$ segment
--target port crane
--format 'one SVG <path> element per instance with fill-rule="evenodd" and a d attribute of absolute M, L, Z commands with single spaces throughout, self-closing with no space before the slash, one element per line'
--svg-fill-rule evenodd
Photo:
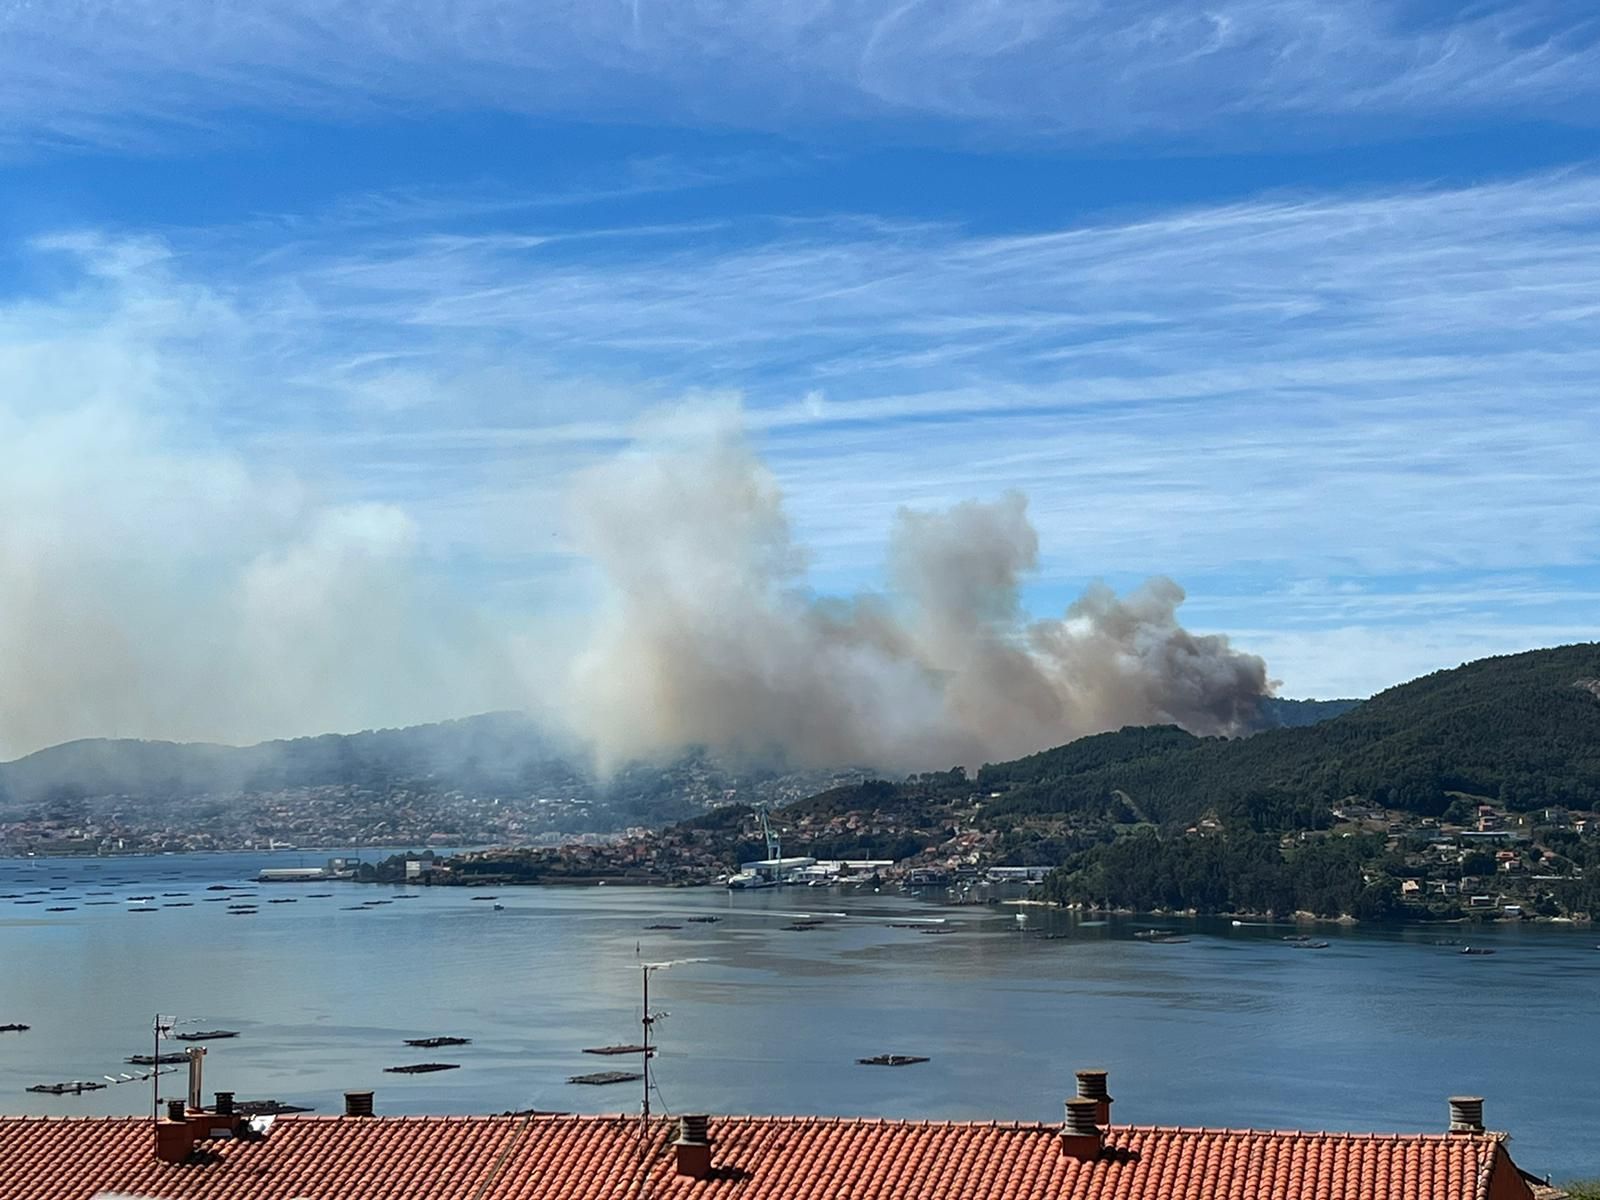
<path fill-rule="evenodd" d="M 763 801 L 754 806 L 764 840 L 767 860 L 775 862 L 781 858 L 781 845 L 779 836 L 770 823 L 768 805 Z"/>

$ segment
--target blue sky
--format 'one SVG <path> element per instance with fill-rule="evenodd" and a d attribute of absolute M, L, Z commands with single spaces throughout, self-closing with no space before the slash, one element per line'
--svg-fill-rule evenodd
<path fill-rule="evenodd" d="M 13 599 L 0 657 L 49 670 L 42 648 L 96 627 L 128 661 L 210 622 L 208 580 L 317 579 L 331 561 L 407 609 L 376 620 L 353 663 L 430 702 L 394 705 L 301 671 L 282 680 L 283 703 L 209 724 L 186 706 L 0 705 L 1 750 L 104 731 L 240 738 L 463 712 L 514 698 L 560 626 L 591 603 L 592 576 L 569 542 L 564 507 L 573 474 L 616 453 L 652 412 L 733 406 L 780 485 L 816 590 L 879 588 L 894 512 L 1025 491 L 1041 549 L 1025 602 L 1038 615 L 1057 613 L 1096 578 L 1123 589 L 1159 572 L 1186 588 L 1185 623 L 1263 655 L 1287 695 L 1360 694 L 1483 654 L 1593 637 L 1600 583 L 1595 449 L 1600 431 L 1600 23 L 1571 3 L 1045 2 L 511 4 L 505 0 L 259 0 L 258 4 L 83 1 L 0 9 L 0 433 L 11 465 L 0 487 L 0 577 Z M 452 643 L 427 652 L 480 664 L 449 687 L 372 666 L 422 612 L 518 643 L 517 682 Z M 308 608 L 293 641 L 350 650 L 341 589 Z M 104 655 L 72 677 L 80 695 L 107 671 Z"/>

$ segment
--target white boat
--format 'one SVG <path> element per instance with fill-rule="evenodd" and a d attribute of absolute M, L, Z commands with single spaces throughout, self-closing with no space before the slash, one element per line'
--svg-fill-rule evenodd
<path fill-rule="evenodd" d="M 727 878 L 726 887 L 731 890 L 747 890 L 761 888 L 768 888 L 778 886 L 777 881 L 770 876 L 751 870 L 743 870 Z"/>

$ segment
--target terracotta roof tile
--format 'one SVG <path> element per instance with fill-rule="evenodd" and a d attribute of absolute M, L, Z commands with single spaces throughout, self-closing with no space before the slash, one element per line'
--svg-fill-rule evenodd
<path fill-rule="evenodd" d="M 1084 1163 L 1062 1154 L 1055 1125 L 749 1117 L 712 1118 L 713 1177 L 698 1181 L 675 1174 L 669 1122 L 652 1123 L 642 1169 L 637 1117 L 280 1118 L 264 1141 L 213 1140 L 203 1143 L 204 1161 L 168 1165 L 154 1157 L 151 1123 L 141 1119 L 0 1118 L 0 1197 L 4 1200 L 89 1200 L 104 1191 L 165 1200 L 640 1200 L 989 1200 L 1529 1200 L 1529 1194 L 1497 1135 L 1381 1135 L 1126 1126 L 1109 1129 L 1101 1157 Z"/>

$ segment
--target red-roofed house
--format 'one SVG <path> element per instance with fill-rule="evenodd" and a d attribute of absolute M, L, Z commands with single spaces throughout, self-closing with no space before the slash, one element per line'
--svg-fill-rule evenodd
<path fill-rule="evenodd" d="M 188 1110 L 181 1119 L 0 1118 L 0 1196 L 7 1200 L 90 1200 L 111 1195 L 169 1200 L 687 1200 L 1256 1200 L 1533 1200 L 1529 1183 L 1509 1157 L 1503 1136 L 1482 1130 L 1480 1101 L 1452 1101 L 1452 1132 L 1434 1135 L 1344 1134 L 1109 1125 L 1104 1073 L 1088 1071 L 1062 1125 L 774 1117 L 683 1118 L 644 1125 L 634 1116 L 428 1117 L 279 1117 L 264 1134 L 230 1112 Z"/>

